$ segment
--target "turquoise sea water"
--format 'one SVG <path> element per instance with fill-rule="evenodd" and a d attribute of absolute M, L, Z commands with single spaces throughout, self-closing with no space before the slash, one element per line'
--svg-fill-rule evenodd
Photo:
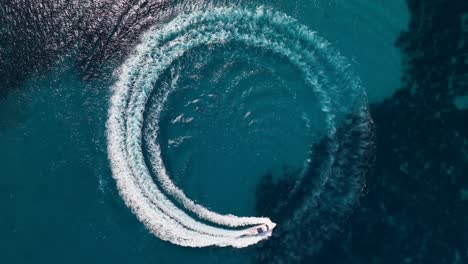
<path fill-rule="evenodd" d="M 2 181 L 0 188 L 1 230 L 0 251 L 7 263 L 80 263 L 84 262 L 141 263 L 246 263 L 256 260 L 259 248 L 236 249 L 211 247 L 199 249 L 180 247 L 158 239 L 135 217 L 119 195 L 109 162 L 108 143 L 106 125 L 112 86 L 119 77 L 100 77 L 84 80 L 77 62 L 77 54 L 72 51 L 46 71 L 28 75 L 22 84 L 0 100 L 0 150 L 0 162 Z M 280 58 L 252 49 L 226 46 L 215 47 L 206 54 L 195 49 L 193 57 L 184 58 L 162 77 L 161 84 L 170 83 L 178 73 L 178 90 L 169 97 L 161 115 L 161 147 L 168 171 L 176 184 L 182 188 L 189 197 L 218 212 L 242 215 L 256 215 L 256 188 L 262 176 L 271 172 L 277 178 L 286 170 L 301 168 L 308 158 L 310 146 L 323 138 L 325 124 L 316 95 L 306 88 L 300 72 Z M 399 33 L 407 27 L 408 15 L 404 1 L 297 1 L 272 5 L 273 9 L 286 13 L 325 39 L 350 62 L 367 93 L 370 103 L 379 102 L 392 95 L 400 85 L 401 59 L 398 51 L 393 45 Z M 120 64 L 110 64 L 110 68 L 115 70 Z"/>

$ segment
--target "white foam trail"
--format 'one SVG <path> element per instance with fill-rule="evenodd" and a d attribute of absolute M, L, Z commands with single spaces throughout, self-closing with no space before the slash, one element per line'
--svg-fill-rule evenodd
<path fill-rule="evenodd" d="M 327 73 L 321 65 L 325 63 L 335 67 L 339 67 L 340 57 L 329 50 L 326 42 L 288 16 L 261 7 L 254 10 L 230 8 L 227 7 L 195 12 L 180 16 L 161 28 L 152 28 L 143 36 L 141 44 L 137 46 L 135 52 L 122 66 L 117 73 L 118 79 L 113 88 L 107 125 L 108 149 L 113 175 L 117 182 L 118 189 L 126 204 L 146 227 L 158 237 L 179 245 L 195 247 L 212 246 L 223 246 L 244 247 L 258 242 L 269 236 L 242 236 L 246 231 L 211 226 L 194 219 L 170 200 L 165 193 L 169 194 L 187 209 L 206 221 L 225 227 L 237 227 L 271 223 L 270 218 L 260 217 L 241 217 L 230 214 L 225 215 L 214 212 L 191 200 L 171 180 L 162 161 L 160 144 L 158 144 L 159 118 L 165 102 L 175 86 L 165 87 L 153 87 L 161 74 L 189 50 L 198 47 L 235 41 L 244 45 L 270 51 L 287 59 L 301 71 L 307 83 L 318 95 L 329 126 L 329 134 L 333 136 L 335 117 L 333 99 L 328 94 L 329 89 L 337 89 L 329 84 Z M 153 180 L 144 158 L 142 146 L 143 136 L 147 144 L 150 160 L 151 170 L 156 172 L 158 186 Z M 144 115 L 150 95 L 156 98 L 149 114 L 148 130 L 143 131 Z"/>

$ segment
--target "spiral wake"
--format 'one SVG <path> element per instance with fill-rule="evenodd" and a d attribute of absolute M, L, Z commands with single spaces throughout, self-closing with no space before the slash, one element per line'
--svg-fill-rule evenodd
<path fill-rule="evenodd" d="M 329 139 L 327 146 L 329 155 L 320 165 L 321 170 L 319 186 L 325 186 L 330 174 L 330 169 L 335 160 L 334 154 L 340 147 L 339 141 L 334 140 L 337 128 L 349 114 L 358 115 L 364 123 L 369 120 L 365 95 L 358 79 L 350 71 L 348 62 L 329 46 L 327 42 L 305 27 L 286 15 L 261 7 L 254 9 L 223 7 L 180 15 L 164 26 L 151 28 L 143 37 L 142 41 L 117 73 L 118 81 L 114 84 L 107 124 L 108 151 L 112 169 L 120 194 L 129 208 L 148 229 L 158 237 L 175 244 L 192 247 L 219 246 L 245 247 L 267 238 L 271 234 L 264 236 L 246 236 L 241 227 L 272 223 L 267 217 L 241 217 L 230 214 L 219 214 L 190 199 L 171 179 L 163 160 L 160 142 L 160 118 L 170 95 L 177 90 L 177 76 L 173 75 L 173 82 L 162 86 L 160 82 L 163 75 L 183 58 L 195 50 L 216 48 L 221 50 L 226 45 L 234 43 L 238 46 L 267 52 L 286 61 L 298 71 L 305 85 L 317 98 L 320 114 L 323 119 L 320 137 Z M 301 215 L 311 208 L 303 205 L 293 215 Z M 325 190 L 318 190 L 307 199 L 313 200 Z M 362 131 L 366 131 L 369 127 L 362 125 Z"/>

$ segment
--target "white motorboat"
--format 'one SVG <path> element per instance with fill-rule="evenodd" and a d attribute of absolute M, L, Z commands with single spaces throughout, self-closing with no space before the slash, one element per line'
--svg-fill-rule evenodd
<path fill-rule="evenodd" d="M 251 236 L 264 235 L 271 234 L 272 230 L 276 227 L 276 224 L 272 222 L 270 223 L 269 223 L 258 225 L 248 229 L 246 229 L 246 236 Z"/>

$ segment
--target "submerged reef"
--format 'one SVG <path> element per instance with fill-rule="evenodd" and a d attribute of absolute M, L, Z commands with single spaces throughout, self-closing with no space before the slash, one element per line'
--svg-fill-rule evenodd
<path fill-rule="evenodd" d="M 392 97 L 371 107 L 371 114 L 375 124 L 376 146 L 376 159 L 374 167 L 366 178 L 366 188 L 360 204 L 346 222 L 342 232 L 323 244 L 322 249 L 312 254 L 306 250 L 300 251 L 293 257 L 283 258 L 288 250 L 274 238 L 265 244 L 270 259 L 284 258 L 284 263 L 438 263 L 468 263 L 468 135 L 468 110 L 457 103 L 468 94 L 467 58 L 468 22 L 468 4 L 465 0 L 447 1 L 407 0 L 412 19 L 408 31 L 402 33 L 396 44 L 402 50 L 404 57 L 403 87 Z M 260 206 L 265 197 L 284 197 L 288 191 L 288 174 L 275 186 L 266 175 L 261 185 L 269 186 L 276 194 L 269 194 L 261 187 L 258 202 Z M 317 241 L 299 233 L 293 243 L 305 247 L 315 247 Z M 317 223 L 298 223 L 300 230 L 318 230 L 322 228 Z M 273 211 L 272 217 L 281 219 L 283 212 Z M 261 254 L 260 263 L 268 263 Z M 259 206 L 258 213 L 268 209 Z M 280 221 L 277 234 L 281 234 Z M 312 208 L 309 214 L 316 214 Z"/>
<path fill-rule="evenodd" d="M 371 167 L 374 154 L 373 136 L 370 123 L 363 133 L 361 117 L 351 115 L 345 118 L 344 124 L 337 130 L 335 141 L 327 137 L 311 147 L 310 154 L 310 160 L 305 170 L 288 170 L 280 179 L 273 179 L 272 175 L 268 174 L 264 176 L 258 186 L 256 211 L 261 215 L 267 215 L 278 224 L 271 238 L 259 246 L 259 263 L 286 263 L 293 260 L 302 261 L 318 252 L 326 242 L 340 231 L 343 223 L 351 213 L 362 194 L 364 178 Z M 330 167 L 324 164 L 330 163 L 333 159 Z M 333 148 L 338 145 L 338 149 Z"/>

